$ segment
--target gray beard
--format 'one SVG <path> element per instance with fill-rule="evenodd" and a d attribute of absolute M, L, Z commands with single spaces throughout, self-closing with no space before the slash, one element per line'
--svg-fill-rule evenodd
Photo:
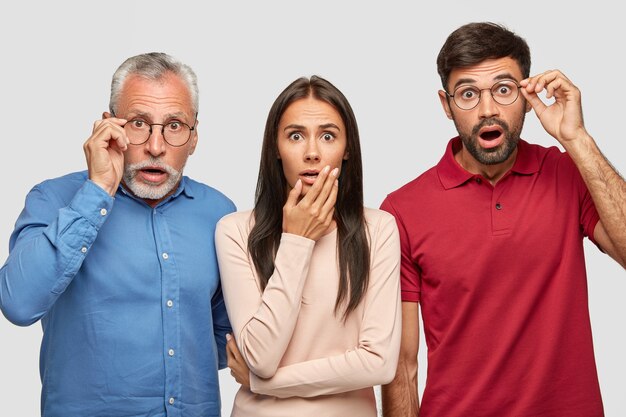
<path fill-rule="evenodd" d="M 183 168 L 179 171 L 155 158 L 151 157 L 149 160 L 124 166 L 123 180 L 125 184 L 136 197 L 143 199 L 156 200 L 160 200 L 173 190 L 179 182 L 182 176 Z M 157 166 L 167 172 L 168 176 L 167 180 L 163 184 L 157 185 L 153 185 L 137 180 L 136 177 L 138 171 L 149 166 Z"/>

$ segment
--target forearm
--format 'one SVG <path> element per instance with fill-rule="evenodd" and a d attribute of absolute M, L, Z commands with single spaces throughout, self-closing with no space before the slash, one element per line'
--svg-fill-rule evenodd
<path fill-rule="evenodd" d="M 622 265 L 626 265 L 626 182 L 604 156 L 591 136 L 585 133 L 576 141 L 572 141 L 564 146 L 566 150 L 576 165 L 588 189 L 605 230 L 615 249 L 615 256 Z"/>
<path fill-rule="evenodd" d="M 361 347 L 336 356 L 303 362 L 279 368 L 273 377 L 268 379 L 263 379 L 252 374 L 250 381 L 251 390 L 256 393 L 283 398 L 292 397 L 313 397 L 323 395 L 331 395 L 370 387 L 388 382 L 393 377 L 396 366 L 396 357 L 393 353 L 377 352 L 371 352 Z M 397 352 L 396 348 L 391 348 L 391 352 Z"/>
<path fill-rule="evenodd" d="M 382 386 L 382 404 L 384 417 L 417 417 L 419 414 L 419 399 L 417 389 L 417 364 L 415 363 L 410 365 L 405 362 L 399 362 L 394 380 L 389 384 Z"/>

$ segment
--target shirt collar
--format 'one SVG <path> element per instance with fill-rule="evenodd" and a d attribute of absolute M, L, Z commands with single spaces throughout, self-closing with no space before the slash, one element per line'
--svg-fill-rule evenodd
<path fill-rule="evenodd" d="M 449 189 L 457 187 L 465 183 L 476 176 L 463 168 L 455 159 L 454 154 L 461 149 L 462 144 L 459 136 L 449 140 L 445 153 L 436 167 L 437 173 L 444 188 Z M 538 157 L 524 140 L 520 139 L 517 147 L 518 149 L 516 159 L 513 166 L 510 171 L 522 175 L 531 175 L 539 171 L 540 166 Z"/>

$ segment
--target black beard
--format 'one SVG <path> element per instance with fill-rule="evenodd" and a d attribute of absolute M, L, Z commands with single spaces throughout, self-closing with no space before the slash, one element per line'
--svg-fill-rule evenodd
<path fill-rule="evenodd" d="M 523 125 L 525 114 L 523 112 L 518 128 L 511 130 L 509 126 L 505 121 L 496 118 L 484 119 L 472 129 L 471 135 L 467 135 L 461 132 L 455 120 L 454 121 L 463 144 L 472 157 L 480 163 L 484 165 L 494 165 L 499 164 L 507 160 L 515 150 L 520 138 L 521 128 Z M 504 140 L 502 144 L 494 148 L 486 149 L 482 149 L 478 144 L 478 133 L 483 127 L 497 125 L 503 129 Z"/>

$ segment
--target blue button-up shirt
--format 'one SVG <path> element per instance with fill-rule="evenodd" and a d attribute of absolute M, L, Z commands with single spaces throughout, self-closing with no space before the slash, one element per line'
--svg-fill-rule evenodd
<path fill-rule="evenodd" d="M 86 171 L 43 182 L 32 189 L 10 239 L 8 259 L 0 271 L 0 305 L 5 316 L 16 325 L 29 325 L 41 319 L 43 328 L 40 368 L 42 383 L 42 415 L 46 417 L 135 416 L 220 416 L 218 369 L 225 367 L 225 335 L 230 328 L 222 296 L 214 245 L 214 226 L 222 216 L 235 210 L 232 201 L 214 189 L 184 177 L 174 194 L 153 208 L 120 187 L 114 199 L 87 178 Z"/>

